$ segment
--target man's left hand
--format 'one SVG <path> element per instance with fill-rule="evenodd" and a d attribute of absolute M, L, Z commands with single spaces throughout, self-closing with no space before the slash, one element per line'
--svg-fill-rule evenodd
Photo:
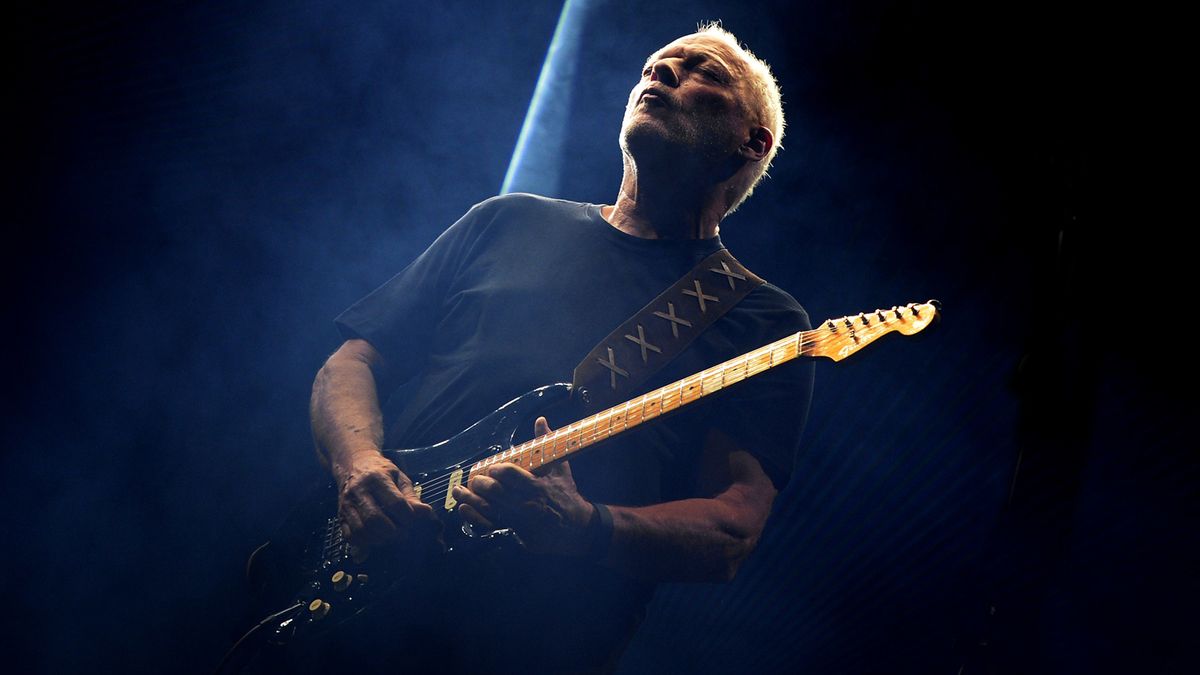
<path fill-rule="evenodd" d="M 531 551 L 567 555 L 583 555 L 589 548 L 588 528 L 596 508 L 579 494 L 568 463 L 563 461 L 555 464 L 540 477 L 512 463 L 495 464 L 470 477 L 466 487 L 461 486 L 454 488 L 453 495 L 459 502 L 459 513 L 469 521 L 485 528 L 494 529 L 498 526 L 514 528 Z M 539 436 L 551 432 L 546 419 L 540 416 L 535 423 L 535 434 Z"/>

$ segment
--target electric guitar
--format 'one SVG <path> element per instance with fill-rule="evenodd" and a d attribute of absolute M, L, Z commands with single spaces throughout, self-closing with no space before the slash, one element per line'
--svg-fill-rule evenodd
<path fill-rule="evenodd" d="M 534 473 L 551 464 L 793 359 L 825 357 L 838 362 L 890 332 L 912 335 L 925 329 L 939 314 L 936 300 L 828 320 L 819 327 L 783 338 L 518 445 L 512 445 L 516 431 L 551 404 L 565 400 L 571 392 L 569 383 L 543 386 L 513 400 L 450 439 L 428 447 L 383 451 L 412 480 L 419 499 L 433 507 L 444 523 L 445 543 L 436 546 L 436 556 L 485 547 L 521 546 L 517 533 L 509 529 L 480 533 L 456 518 L 456 502 L 451 491 L 479 470 L 500 462 L 511 462 Z M 286 644 L 302 634 L 344 621 L 412 578 L 412 564 L 378 550 L 370 559 L 360 559 L 342 536 L 335 488 L 331 485 L 296 509 L 273 538 L 253 554 L 246 569 L 252 586 L 269 607 L 283 607 L 250 631 L 266 630 L 269 643 Z"/>

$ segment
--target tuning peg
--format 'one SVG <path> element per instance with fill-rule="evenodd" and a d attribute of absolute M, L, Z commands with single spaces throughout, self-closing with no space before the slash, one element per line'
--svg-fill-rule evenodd
<path fill-rule="evenodd" d="M 899 311 L 899 307 L 893 306 L 891 310 L 897 320 L 903 320 L 903 317 Z"/>
<path fill-rule="evenodd" d="M 869 321 L 866 315 L 862 313 L 861 312 L 859 316 L 864 326 L 868 326 L 869 325 Z"/>
<path fill-rule="evenodd" d="M 837 329 L 836 325 L 832 319 L 829 319 L 826 324 L 830 331 L 836 333 Z"/>
<path fill-rule="evenodd" d="M 877 309 L 875 313 L 878 318 L 882 322 L 886 322 L 886 316 L 881 309 Z"/>
<path fill-rule="evenodd" d="M 853 324 L 850 318 L 845 316 L 843 320 L 847 328 L 853 329 Z"/>
<path fill-rule="evenodd" d="M 917 306 L 915 305 L 910 305 L 910 308 L 912 313 L 914 317 L 919 318 L 920 318 L 920 314 Z"/>

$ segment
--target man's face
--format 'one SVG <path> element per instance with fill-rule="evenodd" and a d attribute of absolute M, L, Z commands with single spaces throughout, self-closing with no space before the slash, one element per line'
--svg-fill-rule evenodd
<path fill-rule="evenodd" d="M 630 93 L 621 131 L 621 147 L 629 154 L 637 156 L 644 152 L 664 152 L 673 157 L 692 155 L 699 159 L 718 161 L 726 158 L 748 139 L 750 131 L 756 124 L 751 113 L 749 74 L 741 56 L 718 39 L 703 35 L 684 36 L 661 49 L 647 60 L 640 80 Z"/>

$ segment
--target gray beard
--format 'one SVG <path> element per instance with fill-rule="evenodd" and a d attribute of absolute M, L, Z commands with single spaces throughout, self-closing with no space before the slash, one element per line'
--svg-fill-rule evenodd
<path fill-rule="evenodd" d="M 689 125 L 669 125 L 657 124 L 647 121 L 634 121 L 624 125 L 621 131 L 620 144 L 622 151 L 634 159 L 641 168 L 658 167 L 673 171 L 685 171 L 689 168 L 703 171 L 705 167 L 715 167 L 727 160 L 728 151 L 713 139 L 721 136 L 721 130 L 699 128 Z"/>

